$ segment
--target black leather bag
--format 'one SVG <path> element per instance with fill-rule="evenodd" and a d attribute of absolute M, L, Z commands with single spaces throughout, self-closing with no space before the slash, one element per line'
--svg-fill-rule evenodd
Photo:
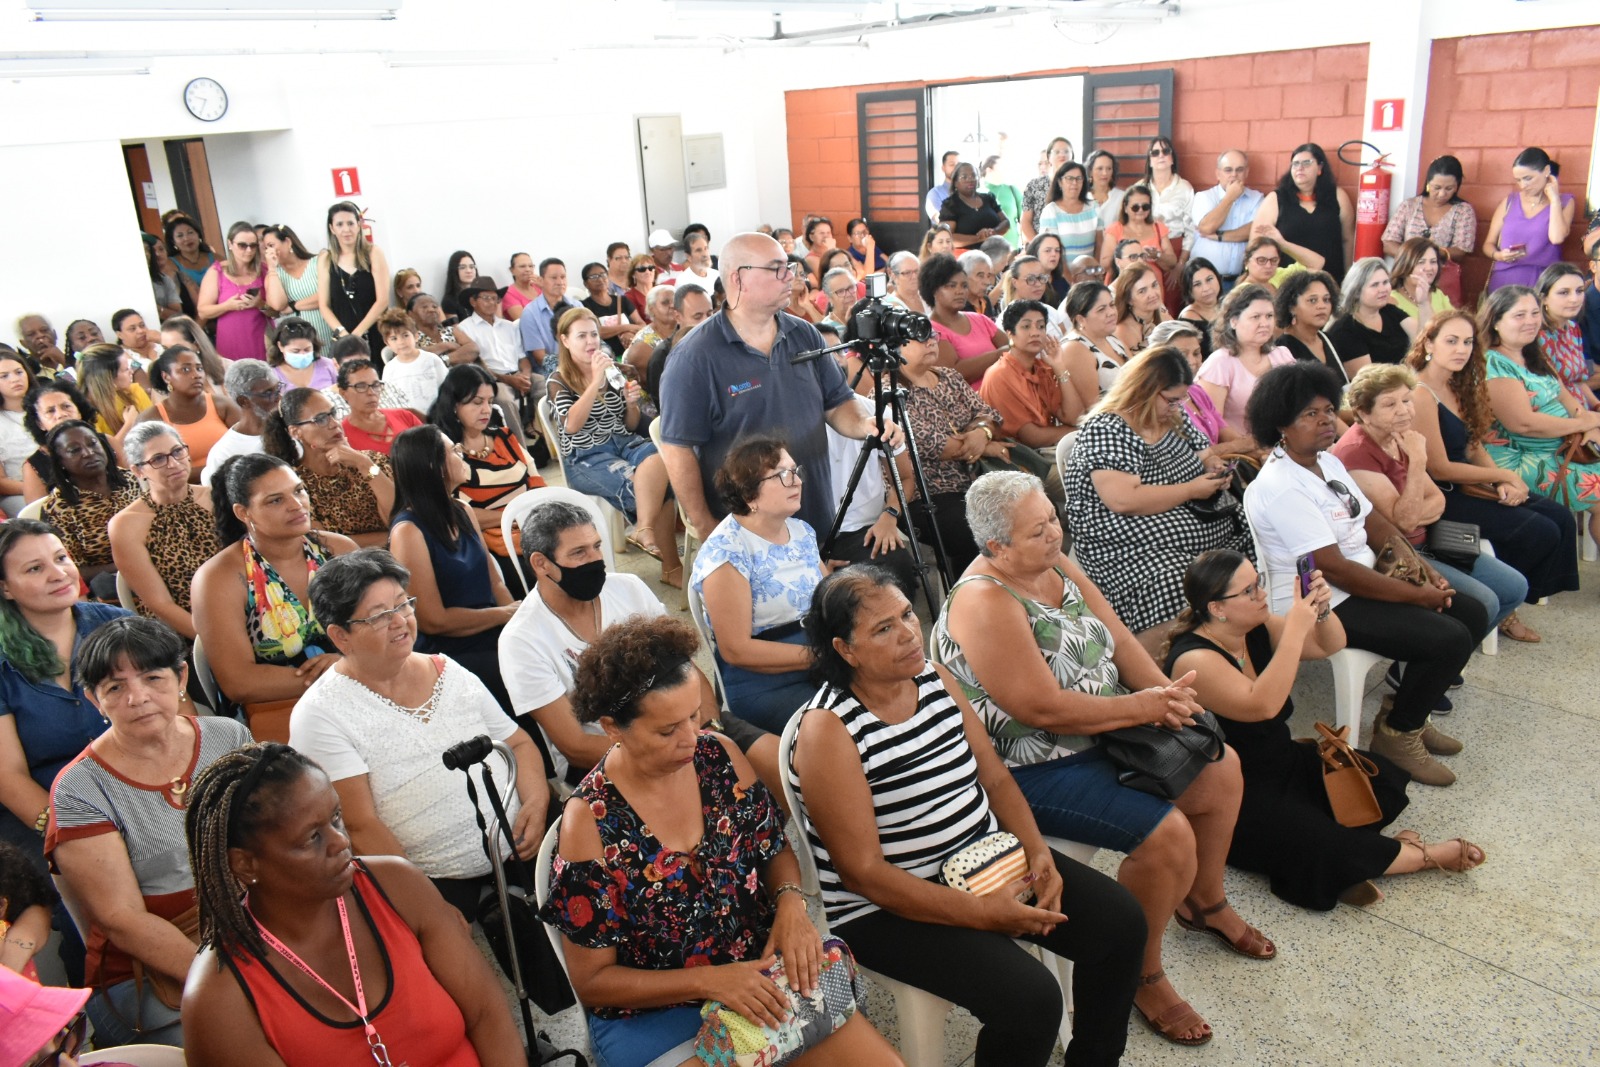
<path fill-rule="evenodd" d="M 1118 729 L 1097 736 L 1096 741 L 1117 769 L 1119 784 L 1171 801 L 1177 799 L 1206 766 L 1222 759 L 1225 737 L 1221 724 L 1210 711 L 1202 711 L 1190 725 L 1176 731 L 1163 726 L 1143 725 Z"/>
<path fill-rule="evenodd" d="M 1468 573 L 1472 571 L 1480 553 L 1481 533 L 1479 525 L 1440 519 L 1429 526 L 1427 532 L 1426 550 L 1428 554 L 1441 561 Z"/>

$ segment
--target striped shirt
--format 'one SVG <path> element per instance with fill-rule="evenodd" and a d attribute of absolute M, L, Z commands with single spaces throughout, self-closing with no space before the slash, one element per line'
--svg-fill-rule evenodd
<path fill-rule="evenodd" d="M 499 512 L 529 489 L 543 486 L 545 482 L 537 473 L 523 448 L 510 431 L 502 427 L 491 427 L 485 431 L 489 453 L 485 456 L 476 456 L 469 452 L 465 457 L 471 473 L 469 480 L 457 490 L 458 498 L 473 509 Z M 506 546 L 498 522 L 481 530 L 487 549 L 498 557 L 512 555 L 516 546 Z"/>
<path fill-rule="evenodd" d="M 916 877 L 935 880 L 945 859 L 999 828 L 978 780 L 978 766 L 963 729 L 962 713 L 933 666 L 926 663 L 924 672 L 916 677 L 919 704 L 910 718 L 900 724 L 885 724 L 848 692 L 824 685 L 814 704 L 838 716 L 856 744 L 873 801 L 879 844 L 885 859 Z M 877 905 L 845 888 L 823 843 L 808 818 L 802 821 L 815 858 L 824 907 L 829 924 L 834 927 L 879 910 Z M 804 810 L 805 796 L 791 762 L 789 780 Z"/>
<path fill-rule="evenodd" d="M 552 377 L 550 391 L 561 455 L 567 456 L 606 444 L 614 437 L 627 438 L 630 434 L 626 424 L 627 407 L 625 397 L 608 383 L 601 387 L 592 404 L 588 417 L 579 431 L 570 434 L 566 428 L 566 417 L 582 395 L 559 377 Z M 603 374 L 605 370 L 596 368 L 591 373 Z"/>

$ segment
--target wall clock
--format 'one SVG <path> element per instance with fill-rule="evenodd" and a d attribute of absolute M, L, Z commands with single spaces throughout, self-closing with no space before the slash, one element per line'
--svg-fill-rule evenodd
<path fill-rule="evenodd" d="M 208 77 L 197 77 L 186 85 L 183 96 L 186 107 L 193 116 L 205 122 L 215 122 L 224 116 L 228 107 L 227 93 L 217 81 Z"/>

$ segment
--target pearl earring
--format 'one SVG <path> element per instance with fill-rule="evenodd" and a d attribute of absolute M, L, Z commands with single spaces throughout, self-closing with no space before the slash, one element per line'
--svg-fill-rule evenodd
<path fill-rule="evenodd" d="M 1217 618 L 1219 622 L 1226 622 L 1228 618 L 1219 615 Z"/>

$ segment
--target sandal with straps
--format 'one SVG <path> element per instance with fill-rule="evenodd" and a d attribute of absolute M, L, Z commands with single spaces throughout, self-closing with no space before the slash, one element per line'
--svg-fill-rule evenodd
<path fill-rule="evenodd" d="M 1216 914 L 1229 906 L 1227 899 L 1207 908 L 1202 908 L 1190 898 L 1185 897 L 1184 904 L 1192 912 L 1192 917 L 1186 917 L 1180 912 L 1175 912 L 1174 917 L 1180 926 L 1189 931 L 1212 935 L 1237 954 L 1253 959 L 1268 960 L 1276 957 L 1276 946 L 1256 928 L 1246 923 L 1246 932 L 1236 941 L 1228 937 L 1223 931 L 1206 923 L 1204 917 Z"/>
<path fill-rule="evenodd" d="M 1134 1010 L 1150 1029 L 1159 1036 L 1175 1044 L 1192 1047 L 1204 1045 L 1214 1037 L 1206 1020 L 1186 1001 L 1180 1000 L 1156 1016 L 1147 1015 L 1135 1002 Z M 1163 969 L 1139 978 L 1139 986 L 1151 985 L 1165 978 Z M 1178 1036 L 1197 1027 L 1204 1027 L 1206 1031 L 1200 1038 Z"/>
<path fill-rule="evenodd" d="M 1431 856 L 1427 845 L 1415 830 L 1402 830 L 1395 835 L 1394 839 L 1417 848 L 1423 853 L 1423 866 L 1419 870 L 1438 869 L 1454 873 L 1462 873 L 1472 870 L 1486 861 L 1488 855 L 1481 847 L 1463 838 L 1449 839 L 1459 843 L 1459 854 L 1453 864 L 1442 863 Z M 1472 858 L 1475 853 L 1477 858 Z"/>

